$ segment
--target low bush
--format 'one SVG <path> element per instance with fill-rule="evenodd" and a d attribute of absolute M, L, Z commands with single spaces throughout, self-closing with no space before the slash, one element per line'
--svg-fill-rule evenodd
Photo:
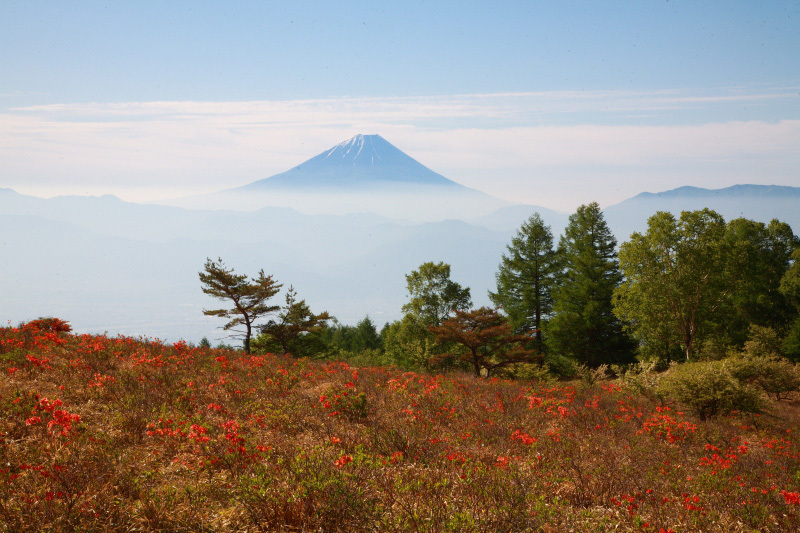
<path fill-rule="evenodd" d="M 579 366 L 574 360 L 562 355 L 556 354 L 546 354 L 544 363 L 553 376 L 560 379 L 572 379 L 577 377 L 580 371 Z"/>
<path fill-rule="evenodd" d="M 800 390 L 800 368 L 796 365 L 787 360 L 776 357 L 749 357 L 742 356 L 729 359 L 729 367 L 732 375 L 741 382 L 755 386 L 776 400 L 783 400 L 787 399 Z"/>
<path fill-rule="evenodd" d="M 731 371 L 732 364 L 729 360 L 688 363 L 673 367 L 659 384 L 663 394 L 676 399 L 688 407 L 703 421 L 717 415 L 730 413 L 735 411 L 746 412 L 760 412 L 764 405 L 757 390 L 738 379 Z"/>

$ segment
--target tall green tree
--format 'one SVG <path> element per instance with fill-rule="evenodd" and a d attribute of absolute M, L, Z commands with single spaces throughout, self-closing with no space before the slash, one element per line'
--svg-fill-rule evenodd
<path fill-rule="evenodd" d="M 556 351 L 572 357 L 585 364 L 594 367 L 604 363 L 625 363 L 633 360 L 633 342 L 623 330 L 623 323 L 612 313 L 612 297 L 614 290 L 621 282 L 615 249 L 616 241 L 608 227 L 597 202 L 579 207 L 576 213 L 570 216 L 569 222 L 559 243 L 559 251 L 564 268 L 559 280 L 559 286 L 554 295 L 553 316 L 548 326 L 549 343 Z"/>
<path fill-rule="evenodd" d="M 282 285 L 273 280 L 272 275 L 266 276 L 263 269 L 259 271 L 258 276 L 248 280 L 247 276 L 236 274 L 233 269 L 227 268 L 221 259 L 214 261 L 208 258 L 204 266 L 204 270 L 198 273 L 203 292 L 215 298 L 232 302 L 233 308 L 227 309 L 203 310 L 205 316 L 215 316 L 230 319 L 222 328 L 227 331 L 233 331 L 233 337 L 243 338 L 245 352 L 250 354 L 250 342 L 255 322 L 262 317 L 278 310 L 279 306 L 266 305 L 267 301 L 280 291 Z"/>
<path fill-rule="evenodd" d="M 725 233 L 726 261 L 729 282 L 731 286 L 730 308 L 724 311 L 719 330 L 730 343 L 740 348 L 747 339 L 747 332 L 751 326 L 767 327 L 783 334 L 788 329 L 796 314 L 796 310 L 785 293 L 780 290 L 781 281 L 790 266 L 792 253 L 800 243 L 788 224 L 773 219 L 769 224 L 741 218 L 729 221 Z"/>
<path fill-rule="evenodd" d="M 441 262 L 437 263 L 427 262 L 406 276 L 407 287 L 410 301 L 401 308 L 405 313 L 412 316 L 426 326 L 433 325 L 438 325 L 455 310 L 469 309 L 471 305 L 470 288 L 465 288 L 450 279 L 451 265 Z"/>
<path fill-rule="evenodd" d="M 551 228 L 545 224 L 538 213 L 534 213 L 520 228 L 503 255 L 496 277 L 496 291 L 488 294 L 495 305 L 501 307 L 508 317 L 510 323 L 515 331 L 534 334 L 534 347 L 541 354 L 544 346 L 543 329 L 552 311 L 553 303 L 553 294 L 559 269 L 558 257 L 553 247 L 553 238 Z"/>
<path fill-rule="evenodd" d="M 793 251 L 791 258 L 791 263 L 789 267 L 782 278 L 779 289 L 785 296 L 790 303 L 795 306 L 796 312 L 800 312 L 800 246 Z M 797 314 L 784 339 L 782 348 L 784 353 L 789 357 L 795 361 L 800 361 L 800 315 Z"/>
<path fill-rule="evenodd" d="M 730 270 L 725 239 L 726 227 L 723 217 L 710 209 L 697 211 L 684 211 L 678 221 L 670 212 L 659 212 L 649 218 L 646 234 L 635 233 L 620 247 L 619 262 L 625 281 L 614 293 L 614 311 L 621 319 L 626 321 L 645 351 L 669 360 L 677 348 L 687 361 L 696 349 L 697 341 L 714 329 L 716 314 L 723 306 L 731 294 Z"/>
<path fill-rule="evenodd" d="M 470 289 L 464 287 L 450 279 L 451 268 L 449 264 L 426 262 L 406 276 L 409 301 L 401 308 L 405 314 L 402 319 L 386 325 L 381 333 L 386 356 L 400 366 L 408 368 L 427 368 L 432 357 L 444 350 L 444 346 L 436 345 L 433 333 L 428 330 L 428 326 L 438 326 L 456 310 L 470 309 L 471 305 Z"/>
<path fill-rule="evenodd" d="M 260 328 L 263 335 L 277 343 L 284 354 L 292 353 L 296 355 L 308 355 L 309 347 L 308 337 L 313 336 L 324 330 L 331 316 L 326 312 L 316 314 L 312 313 L 305 300 L 298 300 L 295 291 L 291 285 L 286 295 L 286 305 L 282 307 L 277 319 L 272 319 Z M 318 349 L 323 344 L 320 340 Z"/>

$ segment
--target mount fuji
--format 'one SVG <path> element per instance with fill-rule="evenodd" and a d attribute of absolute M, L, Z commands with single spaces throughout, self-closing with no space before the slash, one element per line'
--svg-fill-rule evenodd
<path fill-rule="evenodd" d="M 394 146 L 379 135 L 365 135 L 359 134 L 285 172 L 244 186 L 234 190 L 253 192 L 263 190 L 313 188 L 317 190 L 337 190 L 348 191 L 381 188 L 398 184 L 449 187 L 456 189 L 467 189 L 462 186 L 429 169 Z"/>
<path fill-rule="evenodd" d="M 285 172 L 238 187 L 210 194 L 182 199 L 171 204 L 183 207 L 245 211 L 269 207 L 290 207 L 307 214 L 340 214 L 369 212 L 392 218 L 418 222 L 442 220 L 452 218 L 469 219 L 488 214 L 512 203 L 459 184 L 430 169 L 397 148 L 379 135 L 359 135 L 337 145 Z"/>

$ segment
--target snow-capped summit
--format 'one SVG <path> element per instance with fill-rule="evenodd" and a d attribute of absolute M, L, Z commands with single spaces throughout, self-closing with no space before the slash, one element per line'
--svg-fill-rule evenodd
<path fill-rule="evenodd" d="M 413 183 L 457 188 L 461 186 L 426 167 L 397 148 L 377 134 L 367 135 L 359 134 L 339 144 L 286 172 L 251 183 L 238 189 L 248 191 L 261 190 L 311 188 L 319 190 L 335 189 L 343 191 L 368 189 L 394 183 Z"/>
<path fill-rule="evenodd" d="M 172 203 L 184 207 L 215 209 L 252 210 L 267 207 L 288 207 L 309 214 L 373 213 L 398 219 L 421 221 L 436 221 L 451 218 L 471 218 L 487 214 L 510 203 L 452 181 L 425 166 L 394 146 L 381 136 L 360 134 L 331 148 L 287 171 L 240 187 L 188 198 Z"/>

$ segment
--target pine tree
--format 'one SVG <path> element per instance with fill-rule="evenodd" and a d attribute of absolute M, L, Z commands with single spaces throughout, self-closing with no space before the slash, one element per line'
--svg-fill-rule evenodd
<path fill-rule="evenodd" d="M 545 225 L 538 213 L 534 213 L 521 227 L 507 248 L 507 254 L 503 254 L 496 278 L 497 291 L 488 293 L 494 305 L 501 307 L 508 317 L 511 325 L 515 331 L 533 334 L 535 338 L 534 343 L 537 352 L 542 353 L 544 345 L 542 332 L 552 310 L 555 279 L 558 269 L 557 255 L 553 249 L 553 237 L 550 227 Z"/>
<path fill-rule="evenodd" d="M 322 331 L 326 326 L 330 316 L 327 312 L 316 314 L 312 313 L 305 300 L 298 300 L 295 291 L 291 285 L 286 294 L 286 304 L 282 309 L 277 320 L 273 319 L 261 328 L 262 332 L 279 344 L 281 349 L 284 354 L 304 355 L 302 341 L 306 336 Z"/>
<path fill-rule="evenodd" d="M 223 326 L 224 330 L 234 330 L 234 336 L 243 338 L 245 352 L 250 354 L 250 343 L 253 325 L 260 317 L 278 310 L 280 306 L 268 306 L 265 302 L 279 292 L 282 285 L 277 283 L 271 276 L 266 276 L 262 269 L 257 276 L 248 281 L 247 276 L 235 274 L 234 270 L 226 267 L 221 259 L 214 261 L 208 258 L 204 266 L 204 271 L 199 273 L 203 293 L 222 300 L 231 300 L 235 306 L 231 309 L 203 310 L 206 316 L 216 316 L 231 319 L 228 323 Z M 244 330 L 233 329 L 244 325 Z"/>
<path fill-rule="evenodd" d="M 524 347 L 523 345 L 531 339 L 526 335 L 514 335 L 506 317 L 487 307 L 482 307 L 471 311 L 456 310 L 453 317 L 446 319 L 438 326 L 430 326 L 429 330 L 435 334 L 437 343 L 443 343 L 455 349 L 434 356 L 434 362 L 452 358 L 458 359 L 472 366 L 475 376 L 480 376 L 484 369 L 487 377 L 497 368 L 520 362 L 532 362 L 538 359 L 535 352 Z"/>
<path fill-rule="evenodd" d="M 570 216 L 568 225 L 559 243 L 559 251 L 564 267 L 559 286 L 555 293 L 553 308 L 554 315 L 549 324 L 549 344 L 558 352 L 575 358 L 588 366 L 595 367 L 605 363 L 625 363 L 633 360 L 633 342 L 623 330 L 623 325 L 612 312 L 612 297 L 614 290 L 621 282 L 615 250 L 616 242 L 607 225 L 598 204 L 592 203 L 579 207 L 576 213 Z"/>

